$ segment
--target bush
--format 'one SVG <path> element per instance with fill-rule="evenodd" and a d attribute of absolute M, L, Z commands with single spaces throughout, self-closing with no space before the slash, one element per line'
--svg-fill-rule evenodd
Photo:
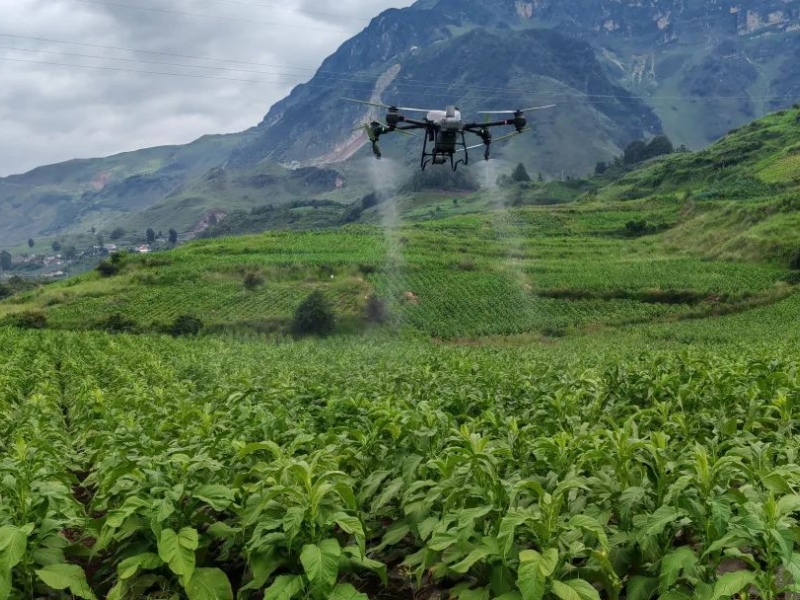
<path fill-rule="evenodd" d="M 244 287 L 248 290 L 255 290 L 264 283 L 264 278 L 257 272 L 251 272 L 246 273 L 243 282 Z"/>
<path fill-rule="evenodd" d="M 790 263 L 790 269 L 795 270 L 800 270 L 800 250 L 797 251 L 797 252 L 791 260 Z"/>
<path fill-rule="evenodd" d="M 20 328 L 31 329 L 44 329 L 47 325 L 47 317 L 45 313 L 41 311 L 25 311 L 20 313 L 8 316 L 8 322 L 12 325 Z"/>
<path fill-rule="evenodd" d="M 188 335 L 196 335 L 203 329 L 203 322 L 197 317 L 190 315 L 179 315 L 173 322 L 170 328 L 170 334 L 176 337 Z"/>
<path fill-rule="evenodd" d="M 112 256 L 112 260 L 105 260 L 100 262 L 95 268 L 100 275 L 100 277 L 112 277 L 118 273 L 119 273 L 120 265 L 118 260 L 114 261 Z M 116 254 L 113 256 L 117 256 Z"/>
<path fill-rule="evenodd" d="M 367 299 L 367 303 L 364 309 L 364 318 L 370 323 L 382 324 L 388 321 L 389 315 L 388 307 L 385 301 L 375 294 L 371 294 Z"/>
<path fill-rule="evenodd" d="M 319 291 L 315 291 L 308 296 L 298 307 L 295 312 L 291 328 L 293 334 L 297 336 L 316 335 L 327 335 L 333 332 L 335 325 L 335 316 L 324 295 Z"/>
<path fill-rule="evenodd" d="M 137 327 L 136 321 L 120 313 L 114 313 L 100 320 L 97 324 L 97 327 L 111 333 L 130 333 L 136 331 Z"/>

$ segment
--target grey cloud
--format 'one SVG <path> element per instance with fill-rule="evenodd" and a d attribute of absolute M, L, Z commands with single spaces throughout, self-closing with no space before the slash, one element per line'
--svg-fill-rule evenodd
<path fill-rule="evenodd" d="M 167 2 L 119 0 L 87 2 L 76 0 L 0 0 L 3 16 L 0 33 L 196 56 L 222 58 L 259 64 L 208 61 L 20 39 L 0 36 L 0 46 L 98 56 L 89 58 L 0 49 L 0 176 L 22 172 L 34 167 L 73 158 L 99 156 L 156 145 L 186 143 L 204 134 L 240 131 L 258 123 L 272 104 L 288 94 L 293 86 L 307 80 L 325 57 L 365 26 L 369 19 L 390 5 L 403 6 L 412 2 L 379 0 L 328 2 L 282 2 L 286 10 L 272 10 L 255 0 L 242 0 L 243 4 L 217 2 L 213 0 L 171 0 Z M 218 15 L 216 19 L 179 14 L 133 10 L 114 5 L 126 3 L 184 13 Z M 217 67 L 226 66 L 239 71 L 110 60 L 114 57 Z M 361 16 L 363 19 L 323 17 L 322 12 Z M 172 76 L 136 73 L 128 71 L 166 72 Z M 202 75 L 210 79 L 182 77 L 178 74 Z M 105 67 L 121 71 L 85 67 Z"/>

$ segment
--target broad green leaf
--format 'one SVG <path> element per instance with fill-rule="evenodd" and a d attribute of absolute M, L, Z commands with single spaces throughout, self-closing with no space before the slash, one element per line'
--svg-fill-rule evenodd
<path fill-rule="evenodd" d="M 288 545 L 291 545 L 295 537 L 299 534 L 303 521 L 304 521 L 306 509 L 302 507 L 295 506 L 288 508 L 284 516 L 282 525 L 283 529 L 287 536 Z"/>
<path fill-rule="evenodd" d="M 343 553 L 349 558 L 351 562 L 360 567 L 377 574 L 380 578 L 384 586 L 388 585 L 388 575 L 387 568 L 385 564 L 376 560 L 371 559 L 363 554 L 362 554 L 361 550 L 352 546 L 344 548 Z"/>
<path fill-rule="evenodd" d="M 241 590 L 260 590 L 264 585 L 270 576 L 282 565 L 282 561 L 276 555 L 276 551 L 271 549 L 269 552 L 257 552 L 253 553 L 249 556 L 248 563 L 253 577 L 251 581 L 241 588 Z"/>
<path fill-rule="evenodd" d="M 195 567 L 195 554 L 199 541 L 197 531 L 191 528 L 182 528 L 178 534 L 170 528 L 163 531 L 158 541 L 158 552 L 161 559 L 168 564 L 170 568 L 175 574 L 183 576 L 185 580 L 190 581 Z"/>
<path fill-rule="evenodd" d="M 341 550 L 338 541 L 334 539 L 326 539 L 318 545 L 310 544 L 303 547 L 300 558 L 307 577 L 313 586 L 328 588 L 333 587 L 338 577 L 338 569 Z"/>
<path fill-rule="evenodd" d="M 526 521 L 529 515 L 523 512 L 510 510 L 501 521 L 498 532 L 497 539 L 504 557 L 508 557 L 514 541 L 515 531 L 517 527 Z"/>
<path fill-rule="evenodd" d="M 441 551 L 445 550 L 454 544 L 458 542 L 458 535 L 454 532 L 449 531 L 439 534 L 435 534 L 431 540 L 427 544 L 428 548 L 435 551 Z"/>
<path fill-rule="evenodd" d="M 551 582 L 551 592 L 556 596 L 562 600 L 581 600 L 581 596 L 571 587 L 560 581 L 555 580 Z"/>
<path fill-rule="evenodd" d="M 424 541 L 428 539 L 433 532 L 434 529 L 439 522 L 439 518 L 436 516 L 431 516 L 419 523 L 417 527 L 420 538 Z"/>
<path fill-rule="evenodd" d="M 11 590 L 11 574 L 10 570 L 6 570 L 0 567 L 0 600 L 7 600 L 10 594 Z"/>
<path fill-rule="evenodd" d="M 411 532 L 409 526 L 403 523 L 397 523 L 392 526 L 389 529 L 383 537 L 379 549 L 398 544 Z"/>
<path fill-rule="evenodd" d="M 147 570 L 155 569 L 163 565 L 164 561 L 157 554 L 151 553 L 142 553 L 121 561 L 117 567 L 117 572 L 119 579 L 124 580 L 128 579 L 137 573 L 140 568 Z"/>
<path fill-rule="evenodd" d="M 357 591 L 351 584 L 345 583 L 341 583 L 334 588 L 329 597 L 329 600 L 369 600 L 369 597 L 365 594 Z"/>
<path fill-rule="evenodd" d="M 603 547 L 608 549 L 609 545 L 608 540 L 603 526 L 595 519 L 586 515 L 579 514 L 572 517 L 568 523 L 573 526 L 593 533 Z"/>
<path fill-rule="evenodd" d="M 682 546 L 670 552 L 662 558 L 659 576 L 659 588 L 662 593 L 666 592 L 679 578 L 682 572 L 692 573 L 698 562 L 698 558 L 692 549 L 687 546 Z"/>
<path fill-rule="evenodd" d="M 225 510 L 233 503 L 235 498 L 233 490 L 229 487 L 218 484 L 208 484 L 199 487 L 193 494 L 194 497 L 205 502 L 216 511 L 221 511 Z"/>
<path fill-rule="evenodd" d="M 495 600 L 522 600 L 522 596 L 516 591 L 511 591 L 513 592 L 508 592 L 501 595 L 493 599 Z"/>
<path fill-rule="evenodd" d="M 558 550 L 554 548 L 549 548 L 541 554 L 540 563 L 540 570 L 545 577 L 551 576 L 557 567 L 558 563 Z"/>
<path fill-rule="evenodd" d="M 233 600 L 234 597 L 231 585 L 226 574 L 221 570 L 217 568 L 197 568 L 191 579 L 185 587 L 185 590 L 189 600 Z"/>
<path fill-rule="evenodd" d="M 456 573 L 463 574 L 467 573 L 472 566 L 477 562 L 490 555 L 491 553 L 489 549 L 484 547 L 478 547 L 470 552 L 463 560 L 451 566 L 450 570 Z"/>
<path fill-rule="evenodd" d="M 365 551 L 365 535 L 362 523 L 357 517 L 351 516 L 344 513 L 337 513 L 332 517 L 336 523 L 344 532 L 354 536 L 359 547 L 363 554 Z"/>
<path fill-rule="evenodd" d="M 600 596 L 598 590 L 588 582 L 582 579 L 573 579 L 562 582 L 559 582 L 571 589 L 576 593 L 581 600 L 600 600 Z M 556 581 L 552 583 L 555 585 Z"/>
<path fill-rule="evenodd" d="M 626 589 L 626 594 L 627 600 L 649 600 L 655 595 L 658 590 L 659 584 L 658 578 L 654 577 L 649 577 L 637 575 L 633 577 L 627 582 Z"/>
<path fill-rule="evenodd" d="M 653 513 L 647 516 L 646 521 L 646 528 L 645 530 L 647 535 L 660 535 L 666 526 L 681 517 L 681 512 L 670 506 L 662 506 Z"/>
<path fill-rule="evenodd" d="M 266 589 L 263 600 L 290 600 L 303 591 L 304 587 L 302 577 L 297 575 L 283 575 L 276 578 L 270 587 Z"/>
<path fill-rule="evenodd" d="M 482 588 L 476 589 L 469 589 L 461 591 L 458 595 L 458 600 L 490 600 L 490 593 L 488 589 Z"/>
<path fill-rule="evenodd" d="M 545 577 L 541 569 L 541 555 L 537 552 L 533 550 L 525 550 L 520 553 L 520 564 L 518 572 L 517 586 L 522 595 L 522 600 L 541 600 L 545 592 Z"/>
<path fill-rule="evenodd" d="M 25 553 L 27 545 L 27 535 L 22 529 L 11 526 L 0 527 L 0 572 L 5 567 L 10 570 L 20 562 Z"/>
<path fill-rule="evenodd" d="M 71 564 L 57 564 L 46 566 L 36 571 L 37 576 L 48 586 L 55 590 L 63 590 L 68 589 L 74 595 L 87 600 L 95 600 L 96 597 L 88 585 L 84 571 L 80 566 Z"/>
<path fill-rule="evenodd" d="M 800 510 L 800 495 L 788 495 L 780 498 L 777 504 L 778 512 L 781 516 L 784 516 L 797 511 Z"/>
<path fill-rule="evenodd" d="M 712 600 L 716 600 L 720 598 L 733 596 L 738 593 L 746 587 L 754 583 L 755 579 L 754 574 L 748 571 L 735 571 L 737 572 L 727 573 L 719 577 L 714 585 L 712 595 Z"/>

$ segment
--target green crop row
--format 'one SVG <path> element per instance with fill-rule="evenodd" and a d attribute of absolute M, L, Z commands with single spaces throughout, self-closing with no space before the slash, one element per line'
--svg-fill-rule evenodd
<path fill-rule="evenodd" d="M 785 345 L 705 348 L 614 352 L 570 347 L 546 349 L 446 348 L 422 343 L 355 339 L 273 345 L 208 338 L 204 340 L 0 330 L 0 438 L 0 598 L 49 597 L 61 589 L 81 598 L 353 598 L 407 597 L 437 591 L 464 600 L 717 599 L 752 594 L 771 599 L 800 591 L 800 440 L 799 436 L 800 364 Z"/>

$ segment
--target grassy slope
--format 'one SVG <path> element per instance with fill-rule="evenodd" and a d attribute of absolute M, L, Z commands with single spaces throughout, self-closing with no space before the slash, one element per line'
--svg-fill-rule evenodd
<path fill-rule="evenodd" d="M 297 233 L 279 232 L 240 238 L 225 238 L 189 244 L 168 254 L 128 259 L 122 274 L 105 281 L 93 273 L 0 303 L 0 315 L 32 309 L 45 310 L 53 326 L 76 328 L 87 327 L 86 314 L 96 319 L 118 312 L 133 318 L 144 329 L 156 329 L 181 314 L 194 313 L 216 329 L 245 324 L 268 330 L 284 329 L 295 307 L 310 290 L 321 288 L 330 296 L 346 329 L 357 325 L 367 294 L 374 292 L 387 301 L 395 325 L 441 338 L 480 337 L 566 333 L 735 312 L 781 300 L 791 294 L 797 277 L 788 268 L 790 254 L 800 246 L 795 153 L 800 134 L 797 111 L 785 111 L 751 125 L 702 152 L 672 156 L 628 174 L 574 204 L 509 208 L 520 196 L 531 202 L 569 191 L 558 185 L 502 188 L 466 196 L 424 194 L 400 198 L 367 210 L 364 219 L 386 227 L 357 225 L 339 230 Z M 660 232 L 636 238 L 625 236 L 628 221 L 643 221 Z M 252 271 L 265 281 L 255 289 L 244 289 L 244 277 Z M 419 301 L 409 301 L 405 293 L 412 292 Z M 297 209 L 313 215 L 313 208 Z"/>

